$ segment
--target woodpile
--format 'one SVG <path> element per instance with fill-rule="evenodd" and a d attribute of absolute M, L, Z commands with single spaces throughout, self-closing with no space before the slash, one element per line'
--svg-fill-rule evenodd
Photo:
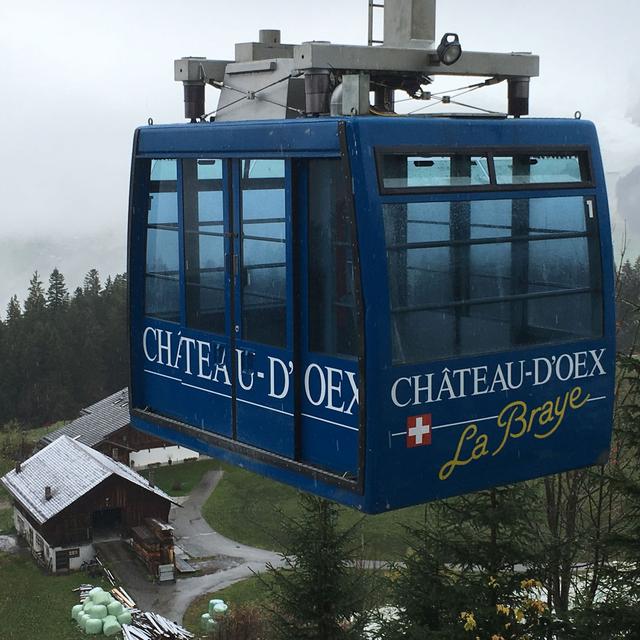
<path fill-rule="evenodd" d="M 134 600 L 128 594 L 123 587 L 116 587 L 111 590 L 111 594 L 127 608 L 132 609 L 136 608 L 136 604 Z"/>
<path fill-rule="evenodd" d="M 123 634 L 124 640 L 189 640 L 195 636 L 180 626 L 155 613 L 143 612 L 137 611 L 133 613 L 133 620 L 131 625 L 123 625 Z"/>

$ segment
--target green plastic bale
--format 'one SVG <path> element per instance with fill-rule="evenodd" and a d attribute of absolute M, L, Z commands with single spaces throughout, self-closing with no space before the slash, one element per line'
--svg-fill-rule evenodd
<path fill-rule="evenodd" d="M 211 619 L 211 618 L 210 614 L 206 613 L 205 613 L 201 615 L 200 620 L 201 627 L 203 631 L 207 631 L 208 629 L 208 624 Z"/>
<path fill-rule="evenodd" d="M 115 600 L 108 605 L 107 606 L 108 614 L 116 617 L 122 614 L 124 609 L 123 605 L 118 601 Z"/>
<path fill-rule="evenodd" d="M 83 612 L 82 613 L 78 615 L 77 620 L 79 626 L 83 631 L 85 630 L 86 622 L 91 618 L 87 613 Z"/>
<path fill-rule="evenodd" d="M 223 601 L 214 605 L 212 617 L 217 619 L 221 618 L 227 613 L 228 607 Z"/>
<path fill-rule="evenodd" d="M 89 591 L 89 597 L 92 598 L 96 594 L 104 592 L 105 591 L 101 588 L 103 587 L 95 587 Z"/>
<path fill-rule="evenodd" d="M 101 593 L 97 593 L 92 599 L 94 604 L 99 605 L 107 606 L 111 601 L 112 603 L 113 598 L 110 593 L 102 591 Z"/>
<path fill-rule="evenodd" d="M 78 616 L 82 611 L 83 613 L 83 606 L 82 604 L 78 604 L 74 606 L 73 606 L 71 611 L 71 615 L 72 619 L 77 620 Z"/>
<path fill-rule="evenodd" d="M 213 610 L 216 605 L 220 604 L 224 604 L 224 601 L 220 599 L 211 599 L 208 604 L 208 613 L 213 616 Z"/>
<path fill-rule="evenodd" d="M 126 624 L 128 625 L 132 624 L 132 614 L 130 610 L 126 609 L 125 609 L 121 615 L 117 616 L 117 621 L 122 625 Z"/>
<path fill-rule="evenodd" d="M 83 611 L 87 613 L 94 606 L 94 602 L 89 598 L 83 603 Z"/>
<path fill-rule="evenodd" d="M 112 621 L 107 617 L 103 625 L 103 631 L 104 635 L 108 637 L 117 635 L 121 631 L 122 627 L 114 616 Z M 109 620 L 109 622 L 106 621 Z"/>
<path fill-rule="evenodd" d="M 125 624 L 130 625 L 132 622 L 132 615 L 130 611 L 126 609 L 123 613 L 118 616 L 117 615 L 117 620 L 121 625 Z"/>
<path fill-rule="evenodd" d="M 102 634 L 103 630 L 103 624 L 102 619 L 89 619 L 86 623 L 85 630 L 88 635 L 98 635 Z"/>
<path fill-rule="evenodd" d="M 215 631 L 218 625 L 217 621 L 213 619 L 210 619 L 207 624 L 207 628 L 204 630 L 208 633 L 216 632 Z"/>
<path fill-rule="evenodd" d="M 89 611 L 89 615 L 94 619 L 101 619 L 105 618 L 108 614 L 107 607 L 103 605 L 99 605 L 95 604 Z"/>

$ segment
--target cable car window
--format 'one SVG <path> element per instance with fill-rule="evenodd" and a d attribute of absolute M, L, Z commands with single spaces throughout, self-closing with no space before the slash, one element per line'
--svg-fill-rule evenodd
<path fill-rule="evenodd" d="M 184 256 L 185 264 L 186 312 L 187 326 L 220 334 L 225 334 L 225 257 L 224 212 L 222 169 L 223 161 L 219 159 L 184 159 L 183 165 Z"/>
<path fill-rule="evenodd" d="M 287 240 L 286 225 L 285 160 L 261 160 L 242 160 L 241 193 L 241 228 L 242 250 L 241 270 L 242 286 L 242 338 L 260 343 L 286 347 L 286 277 L 286 246 Z"/>
<path fill-rule="evenodd" d="M 177 165 L 176 160 L 151 160 L 147 219 L 145 294 L 145 311 L 146 315 L 174 322 L 179 322 L 179 244 L 177 178 Z"/>
<path fill-rule="evenodd" d="M 389 153 L 381 155 L 381 174 L 382 186 L 384 190 L 408 189 L 426 187 L 445 187 L 478 186 L 491 184 L 487 157 L 481 156 L 459 155 L 415 155 Z"/>
<path fill-rule="evenodd" d="M 497 184 L 543 184 L 566 183 L 581 183 L 590 181 L 588 166 L 588 159 L 586 153 L 552 155 L 542 154 L 523 154 L 504 156 L 493 156 Z"/>
<path fill-rule="evenodd" d="M 354 264 L 352 244 L 353 220 L 352 196 L 349 179 L 345 176 L 340 159 L 319 159 L 308 162 L 309 171 L 308 208 L 309 215 L 308 250 L 309 263 L 308 274 L 309 306 L 309 346 L 311 351 L 339 355 L 356 356 L 358 347 L 356 325 L 354 285 Z"/>
<path fill-rule="evenodd" d="M 523 346 L 602 336 L 602 301 L 597 238 L 595 232 L 588 232 L 585 200 L 582 196 L 528 199 L 486 200 L 458 202 L 387 204 L 383 207 L 387 249 L 393 356 L 394 363 L 414 362 L 465 354 L 487 353 Z"/>

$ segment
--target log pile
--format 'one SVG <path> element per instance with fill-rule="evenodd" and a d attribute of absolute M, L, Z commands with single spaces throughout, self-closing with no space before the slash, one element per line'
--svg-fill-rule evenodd
<path fill-rule="evenodd" d="M 137 611 L 133 613 L 133 620 L 131 625 L 123 625 L 123 634 L 124 640 L 190 640 L 195 636 L 182 627 L 157 614 L 153 613 Z"/>
<path fill-rule="evenodd" d="M 116 587 L 111 590 L 111 595 L 119 601 L 126 607 L 130 609 L 135 609 L 136 605 L 135 601 L 130 597 L 123 587 Z"/>

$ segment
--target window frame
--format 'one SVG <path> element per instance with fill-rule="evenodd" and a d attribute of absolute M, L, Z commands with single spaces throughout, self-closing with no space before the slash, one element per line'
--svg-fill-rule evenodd
<path fill-rule="evenodd" d="M 173 324 L 181 324 L 183 319 L 182 288 L 183 271 L 182 266 L 183 255 L 182 244 L 182 189 L 181 158 L 172 156 L 156 155 L 148 158 L 137 158 L 138 166 L 137 171 L 148 161 L 148 168 L 144 183 L 144 193 L 146 205 L 144 209 L 143 231 L 144 235 L 144 252 L 142 276 L 142 286 L 143 294 L 142 307 L 144 317 Z M 176 276 L 148 271 L 149 230 L 168 231 L 175 232 L 177 236 L 177 267 Z M 148 294 L 147 284 L 149 279 L 177 282 L 178 292 L 178 300 L 177 317 L 169 318 L 147 310 Z M 176 193 L 176 222 L 167 223 L 163 222 L 155 223 L 149 223 L 149 198 L 152 193 Z M 176 173 L 176 179 L 156 180 L 151 178 L 154 161 L 175 161 Z"/>
<path fill-rule="evenodd" d="M 577 196 L 583 200 L 586 217 L 587 201 L 591 201 L 595 210 L 594 216 L 585 218 L 585 231 L 572 231 L 531 236 L 510 236 L 490 238 L 482 238 L 458 241 L 440 241 L 394 244 L 390 245 L 384 240 L 385 267 L 387 271 L 387 285 L 389 281 L 389 251 L 408 251 L 412 249 L 453 248 L 457 246 L 472 246 L 563 239 L 584 238 L 590 261 L 590 286 L 549 292 L 537 292 L 488 298 L 466 299 L 456 301 L 427 303 L 413 307 L 402 307 L 394 309 L 389 296 L 387 308 L 389 322 L 392 323 L 394 315 L 445 309 L 452 309 L 489 304 L 509 303 L 541 298 L 587 293 L 596 294 L 599 298 L 591 304 L 598 303 L 600 307 L 600 332 L 598 336 L 584 336 L 533 344 L 511 344 L 507 351 L 516 351 L 581 341 L 601 339 L 605 334 L 605 302 L 603 293 L 601 236 L 598 224 L 596 195 L 584 189 L 570 189 L 566 194 L 559 193 L 554 189 L 546 196 L 541 193 L 522 193 L 523 189 L 501 189 L 498 198 L 485 198 L 489 200 L 510 200 L 554 199 L 566 196 Z M 445 355 L 423 356 L 416 359 L 400 360 L 394 356 L 392 332 L 388 334 L 390 363 L 392 367 L 414 366 L 419 363 L 433 361 L 444 361 L 462 358 L 464 354 L 454 353 Z M 381 207 L 388 204 L 405 204 L 439 202 L 471 202 L 484 200 L 481 194 L 472 193 L 469 199 L 459 198 L 447 199 L 441 198 L 416 198 L 400 201 L 397 197 L 380 199 Z M 480 351 L 469 355 L 474 357 L 499 353 L 505 349 Z M 445 190 L 449 193 L 461 191 L 455 188 Z M 540 189 L 524 189 L 529 192 L 540 191 Z M 511 197 L 503 191 L 514 192 Z M 542 191 L 547 191 L 545 184 Z"/>
<path fill-rule="evenodd" d="M 413 195 L 447 193 L 475 193 L 548 190 L 587 189 L 595 188 L 591 149 L 588 145 L 565 146 L 561 145 L 488 147 L 463 147 L 457 148 L 438 146 L 412 146 L 401 145 L 388 147 L 375 147 L 374 151 L 378 191 L 380 195 Z M 488 168 L 490 180 L 489 184 L 481 185 L 422 186 L 414 187 L 389 187 L 384 185 L 384 155 L 449 156 L 459 155 L 466 156 L 479 156 L 487 158 Z M 575 155 L 579 158 L 580 166 L 587 174 L 587 179 L 578 182 L 524 183 L 498 184 L 496 177 L 494 157 L 526 154 L 533 155 Z"/>

